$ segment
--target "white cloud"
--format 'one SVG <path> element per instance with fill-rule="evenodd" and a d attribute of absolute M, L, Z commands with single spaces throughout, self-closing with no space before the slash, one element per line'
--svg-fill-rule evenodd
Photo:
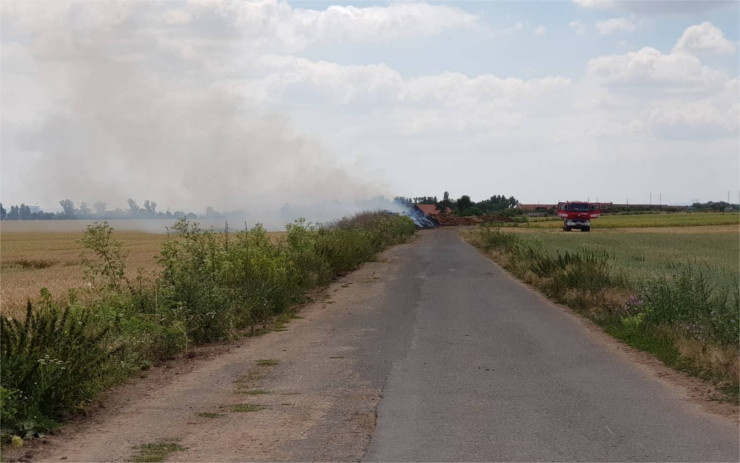
<path fill-rule="evenodd" d="M 669 16 L 682 15 L 694 15 L 704 13 L 713 10 L 731 7 L 738 2 L 731 0 L 651 0 L 647 1 L 627 0 L 573 0 L 573 2 L 581 7 L 606 10 L 615 9 L 643 15 Z"/>
<path fill-rule="evenodd" d="M 574 0 L 572 1 L 582 7 L 589 8 L 595 8 L 602 9 L 613 8 L 616 2 L 613 0 Z"/>
<path fill-rule="evenodd" d="M 166 24 L 185 24 L 189 23 L 192 19 L 191 14 L 187 11 L 179 9 L 173 9 L 163 12 L 162 18 Z"/>
<path fill-rule="evenodd" d="M 684 129 L 688 128 L 709 130 L 711 132 L 721 131 L 726 132 L 731 132 L 736 128 L 737 118 L 730 117 L 732 112 L 737 113 L 737 105 L 724 108 L 709 98 L 695 101 L 683 102 L 679 101 L 653 102 L 649 103 L 642 112 L 639 120 L 644 128 L 656 129 L 664 133 L 672 129 Z"/>
<path fill-rule="evenodd" d="M 372 108 L 374 122 L 364 135 L 370 139 L 404 136 L 436 137 L 458 134 L 496 144 L 515 144 L 515 140 L 524 138 L 532 146 L 549 143 L 586 144 L 609 138 L 618 144 L 624 139 L 637 136 L 661 138 L 672 138 L 690 133 L 692 137 L 732 137 L 738 130 L 738 107 L 729 103 L 737 92 L 737 80 L 704 66 L 694 56 L 682 54 L 663 54 L 654 49 L 646 48 L 637 52 L 602 57 L 589 61 L 585 81 L 576 82 L 560 77 L 550 77 L 528 80 L 485 75 L 473 77 L 451 72 L 408 79 L 385 65 L 347 66 L 288 57 L 274 58 L 260 67 L 265 76 L 250 83 L 250 88 L 261 88 L 260 94 L 266 99 L 273 98 L 303 106 L 305 95 L 316 95 L 312 103 L 338 104 Z M 314 129 L 339 124 L 339 120 L 320 119 L 312 122 Z M 354 130 L 346 142 L 349 146 L 361 136 Z"/>
<path fill-rule="evenodd" d="M 607 35 L 612 33 L 624 31 L 625 32 L 631 32 L 648 27 L 651 22 L 645 18 L 639 18 L 632 16 L 630 17 L 623 17 L 613 18 L 606 20 L 596 21 L 594 25 L 600 35 Z"/>
<path fill-rule="evenodd" d="M 575 31 L 576 35 L 582 35 L 586 33 L 586 27 L 581 20 L 574 20 L 568 23 L 568 27 Z"/>
<path fill-rule="evenodd" d="M 693 55 L 681 53 L 664 54 L 654 48 L 646 47 L 638 51 L 620 55 L 608 55 L 590 60 L 587 65 L 588 76 L 604 84 L 623 86 L 640 86 L 647 85 L 659 88 L 661 84 L 667 85 L 664 90 L 674 91 L 676 85 L 687 84 L 687 88 L 695 90 L 723 84 L 729 79 L 724 73 L 705 66 Z"/>
<path fill-rule="evenodd" d="M 544 36 L 546 33 L 546 27 L 543 25 L 539 25 L 533 32 L 535 35 L 540 36 Z"/>
<path fill-rule="evenodd" d="M 478 17 L 458 8 L 424 3 L 396 3 L 385 6 L 358 7 L 333 5 L 324 10 L 317 10 L 294 8 L 286 3 L 276 0 L 268 0 L 257 2 L 231 2 L 226 0 L 218 2 L 205 2 L 196 6 L 193 14 L 195 22 L 199 22 L 204 26 L 215 26 L 244 39 L 257 40 L 265 46 L 270 41 L 281 45 L 283 51 L 300 50 L 317 43 L 386 42 L 401 38 L 435 35 L 448 28 L 471 27 L 477 25 Z"/>
<path fill-rule="evenodd" d="M 460 73 L 447 72 L 437 75 L 405 79 L 396 71 L 385 65 L 358 65 L 346 66 L 323 61 L 315 62 L 307 59 L 288 56 L 269 56 L 257 60 L 256 67 L 262 76 L 249 82 L 248 86 L 254 97 L 270 100 L 279 101 L 290 95 L 300 99 L 310 95 L 325 102 L 340 104 L 362 104 L 371 103 L 386 106 L 406 105 L 447 108 L 454 106 L 469 106 L 495 104 L 499 106 L 517 104 L 527 101 L 531 102 L 552 92 L 559 92 L 570 85 L 570 80 L 562 77 L 550 77 L 528 80 L 513 78 L 501 78 L 494 75 L 485 75 L 470 77 Z"/>
<path fill-rule="evenodd" d="M 255 62 L 255 69 L 261 76 L 250 81 L 244 91 L 249 93 L 253 97 L 278 103 L 284 99 L 296 101 L 305 101 L 309 99 L 312 103 L 329 102 L 336 104 L 366 103 L 394 98 L 402 84 L 403 80 L 399 73 L 383 64 L 346 66 L 324 61 L 312 61 L 304 58 L 271 55 L 262 57 Z"/>
<path fill-rule="evenodd" d="M 708 22 L 704 22 L 700 24 L 688 27 L 679 39 L 673 49 L 674 52 L 709 52 L 723 54 L 735 53 L 735 45 L 724 37 L 721 30 Z"/>
<path fill-rule="evenodd" d="M 692 139 L 737 137 L 740 120 L 737 103 L 738 77 L 731 78 L 722 72 L 705 66 L 693 55 L 682 53 L 664 54 L 657 50 L 647 47 L 636 52 L 599 57 L 588 62 L 586 83 L 594 96 L 594 108 L 606 108 L 605 116 L 609 118 L 612 135 L 625 136 L 638 133 L 647 134 L 659 138 L 681 138 Z"/>
<path fill-rule="evenodd" d="M 111 33 L 131 18 L 136 18 L 128 26 L 135 28 L 149 28 L 141 31 L 178 49 L 189 45 L 191 52 L 208 55 L 218 48 L 216 44 L 238 44 L 243 53 L 256 50 L 276 52 L 293 52 L 303 50 L 316 44 L 331 43 L 376 43 L 408 38 L 434 35 L 451 28 L 468 28 L 481 27 L 477 16 L 454 7 L 422 3 L 396 3 L 385 6 L 356 7 L 350 6 L 331 6 L 324 10 L 316 10 L 295 8 L 282 0 L 238 1 L 223 0 L 213 1 L 191 1 L 179 8 L 168 8 L 168 3 L 142 2 L 96 3 L 58 0 L 53 2 L 2 2 L 3 15 L 11 26 L 35 35 L 37 41 L 57 42 L 61 31 L 79 41 L 92 33 Z M 159 17 L 163 27 L 159 31 L 147 21 L 150 16 Z"/>

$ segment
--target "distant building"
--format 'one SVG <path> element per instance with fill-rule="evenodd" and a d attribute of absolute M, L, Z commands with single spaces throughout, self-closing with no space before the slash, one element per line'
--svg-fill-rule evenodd
<path fill-rule="evenodd" d="M 547 212 L 548 210 L 555 209 L 557 205 L 555 204 L 521 204 L 521 203 L 517 205 L 518 210 L 519 209 L 526 212 Z"/>

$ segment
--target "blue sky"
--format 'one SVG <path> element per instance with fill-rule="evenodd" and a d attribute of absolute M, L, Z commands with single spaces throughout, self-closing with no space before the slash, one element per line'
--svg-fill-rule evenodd
<path fill-rule="evenodd" d="M 2 2 L 2 126 L 1 191 L 3 204 L 30 203 L 52 210 L 62 198 L 124 207 L 128 197 L 153 200 L 166 207 L 193 210 L 259 208 L 264 215 L 285 205 L 336 204 L 339 214 L 347 204 L 378 195 L 471 195 L 475 201 L 496 194 L 513 195 L 524 202 L 553 202 L 566 199 L 643 202 L 661 196 L 666 204 L 725 199 L 729 190 L 735 198 L 739 189 L 738 2 L 594 0 L 552 1 L 380 2 L 222 1 L 146 2 Z"/>

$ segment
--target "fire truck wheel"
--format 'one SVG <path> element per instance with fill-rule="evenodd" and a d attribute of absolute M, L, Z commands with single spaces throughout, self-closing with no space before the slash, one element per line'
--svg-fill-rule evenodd
<path fill-rule="evenodd" d="M 571 227 L 565 226 L 564 227 L 564 231 L 568 232 L 571 231 Z"/>
<path fill-rule="evenodd" d="M 583 232 L 588 232 L 590 231 L 590 227 L 585 227 L 580 230 Z"/>

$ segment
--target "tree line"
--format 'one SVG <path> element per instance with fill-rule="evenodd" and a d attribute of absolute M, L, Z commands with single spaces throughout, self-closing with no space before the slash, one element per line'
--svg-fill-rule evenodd
<path fill-rule="evenodd" d="M 199 217 L 191 212 L 178 211 L 172 212 L 168 210 L 164 212 L 157 210 L 157 203 L 146 199 L 141 206 L 134 200 L 129 197 L 127 210 L 119 208 L 108 210 L 105 202 L 96 202 L 91 207 L 85 202 L 81 202 L 78 207 L 71 199 L 65 199 L 58 201 L 63 211 L 57 212 L 45 212 L 41 210 L 35 210 L 30 206 L 23 203 L 19 205 L 12 205 L 7 211 L 0 202 L 0 220 L 64 220 L 87 219 L 97 220 L 120 219 L 176 219 L 184 217 L 192 220 Z M 213 215 L 220 215 L 210 207 L 209 212 Z"/>
<path fill-rule="evenodd" d="M 522 213 L 517 207 L 519 201 L 513 196 L 507 197 L 504 195 L 494 195 L 489 198 L 476 203 L 467 195 L 463 195 L 457 199 L 451 199 L 449 192 L 445 191 L 442 200 L 438 201 L 436 196 L 423 196 L 410 198 L 400 196 L 395 198 L 396 201 L 407 205 L 420 204 L 434 204 L 440 212 L 446 212 L 448 208 L 452 211 L 452 214 L 460 216 L 476 216 L 493 214 L 500 215 L 514 215 Z"/>

